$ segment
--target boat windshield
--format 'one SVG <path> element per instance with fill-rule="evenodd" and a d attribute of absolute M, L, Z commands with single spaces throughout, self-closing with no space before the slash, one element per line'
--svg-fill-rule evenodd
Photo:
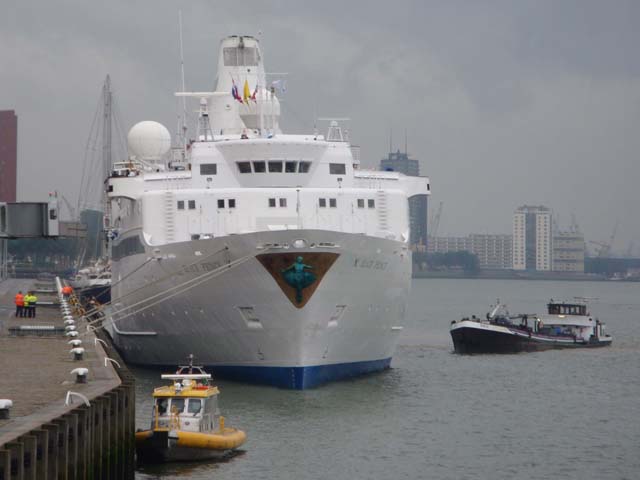
<path fill-rule="evenodd" d="M 195 416 L 199 414 L 202 408 L 202 403 L 201 399 L 193 398 L 189 398 L 187 412 Z"/>
<path fill-rule="evenodd" d="M 167 398 L 159 398 L 157 399 L 156 400 L 156 404 L 158 411 L 158 415 L 162 416 L 167 414 L 168 404 L 169 403 Z"/>
<path fill-rule="evenodd" d="M 587 315 L 586 309 L 586 305 L 576 304 L 569 304 L 561 303 L 563 304 L 553 303 L 548 303 L 548 313 L 554 315 Z"/>
<path fill-rule="evenodd" d="M 184 412 L 185 403 L 185 399 L 183 398 L 172 398 L 171 403 L 171 411 L 175 413 L 179 414 Z"/>

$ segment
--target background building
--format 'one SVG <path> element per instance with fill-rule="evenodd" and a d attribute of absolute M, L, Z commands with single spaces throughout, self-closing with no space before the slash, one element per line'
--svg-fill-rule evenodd
<path fill-rule="evenodd" d="M 427 218 L 428 212 L 427 195 L 418 195 L 409 199 L 410 233 L 410 245 L 427 245 Z M 398 150 L 396 153 L 390 152 L 387 158 L 381 160 L 380 166 L 381 170 L 390 170 L 395 171 L 412 176 L 419 176 L 419 161 L 414 159 L 410 159 L 407 153 L 402 153 Z"/>
<path fill-rule="evenodd" d="M 512 256 L 512 236 L 507 234 L 472 234 L 465 237 L 430 237 L 427 249 L 427 253 L 444 253 L 462 251 L 467 251 L 477 256 L 478 260 L 478 266 L 483 269 L 511 269 L 513 261 Z"/>
<path fill-rule="evenodd" d="M 16 202 L 17 188 L 17 117 L 12 109 L 8 111 L 0 111 L 0 202 Z"/>
<path fill-rule="evenodd" d="M 584 235 L 576 230 L 566 232 L 556 232 L 553 236 L 553 270 L 555 271 L 584 273 L 585 268 L 585 246 Z"/>
<path fill-rule="evenodd" d="M 542 206 L 525 206 L 519 208 L 514 212 L 513 223 L 513 270 L 527 270 L 552 271 L 552 217 L 550 208 Z"/>

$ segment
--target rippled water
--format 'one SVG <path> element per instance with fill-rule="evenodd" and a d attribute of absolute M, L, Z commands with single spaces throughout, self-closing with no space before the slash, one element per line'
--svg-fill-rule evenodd
<path fill-rule="evenodd" d="M 640 285 L 632 283 L 414 279 L 409 318 L 390 370 L 351 381 L 339 382 L 308 391 L 288 391 L 221 381 L 221 409 L 229 425 L 237 426 L 249 433 L 244 452 L 225 462 L 163 465 L 138 469 L 137 478 L 252 479 L 402 479 L 640 479 Z M 448 329 L 450 320 L 486 312 L 498 295 L 514 312 L 541 313 L 550 297 L 568 300 L 575 296 L 598 297 L 591 304 L 592 313 L 605 322 L 615 341 L 611 348 L 498 355 L 460 356 L 453 354 Z M 137 370 L 138 427 L 147 427 L 150 411 L 150 392 L 159 381 L 157 371 Z"/>

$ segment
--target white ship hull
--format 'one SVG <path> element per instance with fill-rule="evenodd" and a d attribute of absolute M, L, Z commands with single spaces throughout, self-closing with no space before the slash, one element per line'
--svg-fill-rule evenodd
<path fill-rule="evenodd" d="M 364 235 L 316 230 L 289 230 L 244 234 L 169 244 L 157 247 L 145 246 L 145 253 L 134 254 L 113 262 L 113 309 L 121 311 L 108 326 L 115 343 L 126 360 L 134 364 L 163 366 L 180 364 L 190 354 L 219 374 L 249 382 L 267 383 L 287 388 L 307 388 L 328 381 L 386 368 L 390 363 L 403 322 L 410 285 L 411 255 L 404 243 Z M 275 279 L 281 272 L 270 273 L 257 256 L 285 254 L 303 257 L 304 264 L 325 254 L 336 258 L 322 277 L 317 265 L 309 265 L 318 277 L 311 293 L 302 306 Z M 304 240 L 305 247 L 293 248 L 294 240 Z"/>

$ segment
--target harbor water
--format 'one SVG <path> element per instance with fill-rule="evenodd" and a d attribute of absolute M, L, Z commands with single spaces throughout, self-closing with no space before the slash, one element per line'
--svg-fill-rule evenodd
<path fill-rule="evenodd" d="M 249 436 L 242 452 L 223 462 L 170 464 L 138 468 L 137 479 L 174 478 L 213 479 L 457 479 L 637 479 L 640 471 L 640 283 L 430 279 L 414 279 L 408 319 L 389 371 L 300 392 L 217 380 L 221 390 L 220 407 L 228 425 L 244 429 Z M 515 313 L 543 313 L 548 299 L 571 300 L 575 297 L 590 297 L 591 313 L 604 321 L 615 340 L 610 348 L 552 351 L 506 355 L 454 355 L 448 329 L 451 320 L 474 314 L 483 316 L 498 297 Z M 151 411 L 150 391 L 160 383 L 158 370 L 134 369 L 137 379 L 137 428 L 148 428 Z"/>

